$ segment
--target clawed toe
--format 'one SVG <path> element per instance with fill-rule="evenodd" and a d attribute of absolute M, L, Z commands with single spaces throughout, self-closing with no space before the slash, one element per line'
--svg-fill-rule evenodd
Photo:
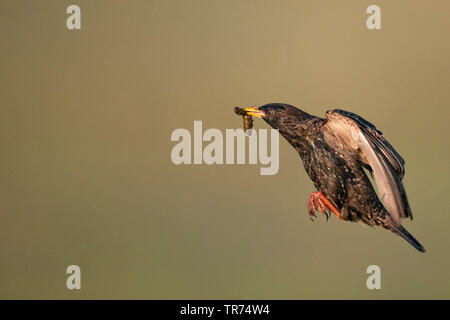
<path fill-rule="evenodd" d="M 308 200 L 307 205 L 309 215 L 312 221 L 314 221 L 313 217 L 317 217 L 315 213 L 319 210 L 323 216 L 325 214 L 327 222 L 332 212 L 340 219 L 342 219 L 339 214 L 337 210 L 325 196 L 320 192 L 312 192 Z"/>

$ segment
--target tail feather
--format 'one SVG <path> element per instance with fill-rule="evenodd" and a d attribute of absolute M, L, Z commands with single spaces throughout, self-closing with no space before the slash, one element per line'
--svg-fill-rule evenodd
<path fill-rule="evenodd" d="M 405 228 L 400 225 L 395 227 L 394 232 L 395 232 L 403 238 L 415 248 L 419 251 L 424 253 L 426 251 L 425 249 L 420 242 L 411 235 Z"/>

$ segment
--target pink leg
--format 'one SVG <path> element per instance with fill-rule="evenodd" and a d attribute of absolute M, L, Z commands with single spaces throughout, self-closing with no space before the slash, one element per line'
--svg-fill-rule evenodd
<path fill-rule="evenodd" d="M 319 210 L 321 213 L 326 215 L 326 216 L 328 220 L 328 215 L 330 211 L 334 214 L 340 219 L 342 219 L 340 216 L 339 212 L 331 202 L 320 192 L 312 192 L 309 197 L 307 205 L 309 214 L 312 219 L 312 216 L 316 217 L 315 212 Z"/>

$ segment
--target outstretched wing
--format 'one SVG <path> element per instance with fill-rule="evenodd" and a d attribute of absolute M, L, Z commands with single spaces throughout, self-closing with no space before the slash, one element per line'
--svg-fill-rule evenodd
<path fill-rule="evenodd" d="M 327 121 L 323 128 L 324 141 L 333 148 L 340 149 L 352 154 L 362 165 L 373 172 L 378 189 L 386 207 L 392 218 L 395 223 L 400 224 L 400 218 L 410 217 L 412 220 L 412 215 L 403 185 L 402 180 L 404 176 L 404 160 L 389 143 L 383 136 L 381 131 L 377 130 L 374 125 L 357 115 L 350 112 L 337 109 L 327 111 L 326 115 Z"/>

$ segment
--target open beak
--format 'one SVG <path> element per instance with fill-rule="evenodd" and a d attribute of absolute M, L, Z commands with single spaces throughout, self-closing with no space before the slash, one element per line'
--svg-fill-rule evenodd
<path fill-rule="evenodd" d="M 260 118 L 264 116 L 266 114 L 263 111 L 258 109 L 258 107 L 250 107 L 243 109 L 247 112 L 247 116 L 248 115 L 254 116 Z"/>

